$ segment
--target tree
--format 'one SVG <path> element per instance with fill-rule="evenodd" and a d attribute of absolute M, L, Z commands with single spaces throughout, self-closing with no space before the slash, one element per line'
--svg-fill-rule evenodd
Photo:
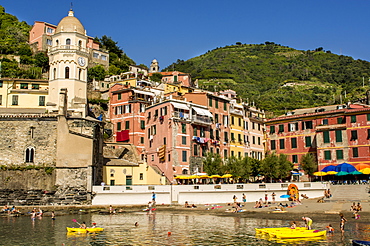
<path fill-rule="evenodd" d="M 267 154 L 264 160 L 262 161 L 260 170 L 262 175 L 266 176 L 264 177 L 270 179 L 270 182 L 272 182 L 272 179 L 278 178 L 279 175 L 278 170 L 279 159 L 275 152 L 274 152 L 270 154 Z"/>
<path fill-rule="evenodd" d="M 314 172 L 316 172 L 318 168 L 318 165 L 315 156 L 310 153 L 307 153 L 302 157 L 301 162 L 302 168 L 309 177 L 310 177 L 310 179 Z"/>
<path fill-rule="evenodd" d="M 249 162 L 248 166 L 249 165 L 251 169 L 251 176 L 253 176 L 255 181 L 255 176 L 256 178 L 259 174 L 260 176 L 261 168 L 261 161 L 253 158 L 247 157 L 246 157 L 247 159 L 245 160 Z"/>
<path fill-rule="evenodd" d="M 46 53 L 40 52 L 36 54 L 35 54 L 34 58 L 35 60 L 35 64 L 37 67 L 41 67 L 43 72 L 45 72 L 49 70 L 49 58 Z"/>
<path fill-rule="evenodd" d="M 278 158 L 278 177 L 281 179 L 288 177 L 290 174 L 291 176 L 291 171 L 292 171 L 294 166 L 292 162 L 289 161 L 287 155 L 283 154 L 280 154 Z"/>
<path fill-rule="evenodd" d="M 94 79 L 98 81 L 103 81 L 105 77 L 106 73 L 106 72 L 103 66 L 102 65 L 98 65 L 88 69 L 88 81 L 93 81 Z"/>
<path fill-rule="evenodd" d="M 150 75 L 150 79 L 153 81 L 157 82 L 161 82 L 161 80 L 163 76 L 162 74 L 158 73 L 153 73 L 151 77 Z"/>
<path fill-rule="evenodd" d="M 206 156 L 207 157 L 203 159 L 203 171 L 207 173 L 209 175 L 217 175 L 222 174 L 222 160 L 220 155 L 219 154 L 215 154 L 211 152 L 208 152 Z"/>

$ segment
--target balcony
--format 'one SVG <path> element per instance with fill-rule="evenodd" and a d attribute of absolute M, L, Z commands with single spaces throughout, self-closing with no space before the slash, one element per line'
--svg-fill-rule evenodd
<path fill-rule="evenodd" d="M 192 115 L 192 121 L 193 123 L 197 123 L 201 124 L 210 125 L 212 123 L 211 119 L 207 116 L 196 115 Z"/>
<path fill-rule="evenodd" d="M 176 111 L 172 113 L 172 117 L 183 120 L 190 120 L 189 114 L 187 113 L 185 113 Z"/>
<path fill-rule="evenodd" d="M 59 50 L 76 50 L 84 52 L 89 52 L 89 49 L 81 47 L 82 46 L 70 45 L 61 45 L 54 47 L 50 47 L 49 50 L 49 52 L 53 52 Z"/>
<path fill-rule="evenodd" d="M 244 111 L 233 108 L 230 108 L 230 112 L 231 114 L 235 114 L 238 115 L 243 116 L 243 112 Z"/>
<path fill-rule="evenodd" d="M 334 130 L 345 129 L 346 129 L 346 124 L 333 124 L 331 125 L 320 125 L 316 126 L 315 130 L 318 131 Z"/>

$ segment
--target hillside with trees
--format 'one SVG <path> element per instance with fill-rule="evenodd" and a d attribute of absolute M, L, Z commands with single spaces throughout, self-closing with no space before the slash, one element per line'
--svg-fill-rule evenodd
<path fill-rule="evenodd" d="M 230 88 L 236 91 L 243 101 L 256 104 L 260 108 L 271 112 L 268 117 L 276 116 L 297 108 L 301 108 L 343 103 L 356 100 L 363 97 L 369 88 L 370 76 L 370 63 L 363 60 L 355 60 L 351 57 L 333 54 L 329 51 L 325 51 L 322 47 L 312 50 L 302 51 L 270 42 L 262 44 L 238 44 L 215 49 L 197 57 L 192 58 L 186 61 L 178 60 L 162 71 L 171 71 L 175 70 L 192 74 L 192 79 L 198 79 L 200 88 L 212 91 L 218 91 Z"/>

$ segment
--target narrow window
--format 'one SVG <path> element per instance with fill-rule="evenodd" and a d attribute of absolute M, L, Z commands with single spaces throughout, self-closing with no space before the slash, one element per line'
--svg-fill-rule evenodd
<path fill-rule="evenodd" d="M 209 98 L 209 107 L 213 107 L 213 105 L 212 100 L 213 102 L 212 98 Z"/>
<path fill-rule="evenodd" d="M 187 162 L 187 151 L 182 151 L 182 162 Z"/>
<path fill-rule="evenodd" d="M 28 163 L 33 163 L 34 161 L 34 148 L 30 147 L 28 147 L 25 152 L 25 162 Z"/>
<path fill-rule="evenodd" d="M 327 151 L 324 151 L 324 156 L 325 160 L 331 160 L 331 153 L 328 149 Z"/>
<path fill-rule="evenodd" d="M 56 68 L 54 68 L 53 71 L 53 78 L 55 81 L 56 77 Z"/>
<path fill-rule="evenodd" d="M 143 176 L 145 175 L 142 173 L 139 174 L 139 179 L 142 180 L 145 178 Z"/>
<path fill-rule="evenodd" d="M 18 95 L 13 95 L 12 98 L 12 105 L 18 105 Z"/>
<path fill-rule="evenodd" d="M 141 122 L 141 129 L 145 129 L 145 121 L 143 120 L 139 121 Z"/>
<path fill-rule="evenodd" d="M 323 139 L 324 143 L 330 143 L 330 132 L 328 131 L 324 131 L 323 134 Z"/>
<path fill-rule="evenodd" d="M 357 134 L 357 130 L 352 130 L 351 133 L 351 141 L 357 140 L 358 138 Z"/>
<path fill-rule="evenodd" d="M 39 106 L 45 106 L 45 96 L 39 96 Z"/>
<path fill-rule="evenodd" d="M 285 139 L 280 139 L 279 141 L 280 149 L 285 149 Z"/>
<path fill-rule="evenodd" d="M 296 155 L 292 155 L 292 163 L 298 163 L 298 156 Z"/>
<path fill-rule="evenodd" d="M 186 124 L 182 123 L 182 133 L 185 134 L 186 134 Z"/>
<path fill-rule="evenodd" d="M 276 150 L 276 141 L 275 140 L 271 140 L 270 144 L 271 146 L 271 150 Z"/>
<path fill-rule="evenodd" d="M 342 130 L 335 130 L 336 140 L 336 142 L 342 142 Z"/>
<path fill-rule="evenodd" d="M 274 134 L 275 132 L 275 126 L 270 126 L 270 134 Z"/>
<path fill-rule="evenodd" d="M 125 124 L 125 128 L 126 130 L 130 129 L 130 121 L 126 121 Z"/>
<path fill-rule="evenodd" d="M 352 148 L 353 154 L 353 156 L 354 158 L 359 157 L 358 149 L 359 148 L 356 147 Z"/>
<path fill-rule="evenodd" d="M 65 78 L 68 79 L 69 79 L 69 71 L 70 73 L 69 67 L 65 67 Z"/>
<path fill-rule="evenodd" d="M 293 148 L 297 148 L 297 138 L 291 138 L 291 147 Z"/>
<path fill-rule="evenodd" d="M 284 132 L 284 125 L 282 124 L 280 125 L 279 126 L 279 133 Z"/>
<path fill-rule="evenodd" d="M 306 136 L 305 139 L 305 147 L 311 147 L 312 146 L 311 137 L 310 136 Z"/>
<path fill-rule="evenodd" d="M 342 160 L 343 158 L 343 150 L 336 150 L 336 154 L 337 160 Z"/>
<path fill-rule="evenodd" d="M 118 122 L 117 125 L 117 131 L 121 131 L 121 122 Z"/>
<path fill-rule="evenodd" d="M 351 118 L 351 123 L 356 123 L 356 115 L 352 115 Z"/>
<path fill-rule="evenodd" d="M 182 144 L 185 145 L 186 145 L 186 136 L 182 136 Z"/>

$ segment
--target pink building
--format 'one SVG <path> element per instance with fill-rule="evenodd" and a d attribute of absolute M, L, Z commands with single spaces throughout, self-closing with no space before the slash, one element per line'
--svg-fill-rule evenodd
<path fill-rule="evenodd" d="M 148 107 L 146 113 L 147 120 L 146 123 L 146 137 L 148 141 L 144 142 L 147 155 L 147 163 L 160 169 L 169 181 L 173 181 L 174 175 L 188 174 L 200 171 L 202 164 L 202 157 L 209 151 L 210 137 L 210 130 L 212 114 L 204 106 L 184 101 L 171 99 Z"/>
<path fill-rule="evenodd" d="M 162 82 L 171 84 L 175 84 L 181 86 L 188 87 L 192 87 L 194 86 L 192 82 L 190 74 L 184 73 L 177 71 L 171 71 L 169 72 L 157 72 L 161 74 L 162 74 Z M 152 74 L 154 73 L 149 73 L 149 78 Z"/>

